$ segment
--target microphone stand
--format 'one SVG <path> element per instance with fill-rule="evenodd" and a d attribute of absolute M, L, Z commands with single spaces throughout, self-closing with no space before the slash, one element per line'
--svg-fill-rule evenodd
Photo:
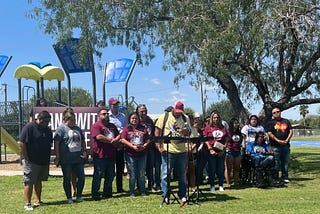
<path fill-rule="evenodd" d="M 169 151 L 169 141 L 167 141 L 166 150 L 167 148 L 166 152 L 167 166 L 167 189 L 164 196 L 161 204 L 160 206 L 161 208 L 164 203 L 169 204 L 170 204 L 170 195 L 172 195 L 173 199 L 172 198 L 172 203 L 174 203 L 176 201 L 179 205 L 180 203 L 178 199 L 174 194 L 171 189 L 170 180 L 171 175 L 170 168 Z M 167 137 L 171 137 L 172 136 L 172 132 L 170 132 L 167 136 Z"/>
<path fill-rule="evenodd" d="M 208 199 L 207 198 L 199 187 L 199 178 L 196 176 L 198 176 L 199 164 L 199 150 L 197 147 L 196 152 L 196 156 L 198 160 L 196 160 L 195 168 L 196 184 L 196 189 L 192 194 L 190 197 L 190 199 L 194 197 L 195 196 L 196 196 L 195 201 L 196 204 L 199 204 L 199 199 L 200 195 L 207 201 Z M 203 147 L 202 149 L 204 149 Z"/>

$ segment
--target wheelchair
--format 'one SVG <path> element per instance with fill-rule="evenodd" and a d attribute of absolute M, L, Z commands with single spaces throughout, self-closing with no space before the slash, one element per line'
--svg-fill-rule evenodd
<path fill-rule="evenodd" d="M 244 152 L 243 153 L 241 163 L 239 178 L 242 185 L 252 185 L 255 179 L 254 165 L 252 160 L 250 156 Z"/>
<path fill-rule="evenodd" d="M 271 186 L 272 186 L 276 187 L 281 185 L 280 184 L 274 181 L 273 177 L 274 173 L 274 160 L 272 155 L 270 154 L 267 155 L 266 159 L 262 160 L 256 160 L 248 154 L 244 154 L 242 160 L 240 172 L 240 179 L 242 183 L 242 184 L 255 186 L 259 188 L 263 188 Z"/>

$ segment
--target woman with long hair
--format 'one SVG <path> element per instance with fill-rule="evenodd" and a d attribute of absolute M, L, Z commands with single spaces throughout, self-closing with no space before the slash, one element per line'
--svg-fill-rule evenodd
<path fill-rule="evenodd" d="M 63 122 L 57 129 L 54 137 L 56 157 L 56 164 L 60 162 L 63 174 L 63 187 L 69 204 L 73 204 L 71 188 L 72 172 L 77 176 L 76 185 L 76 202 L 82 202 L 82 192 L 85 184 L 84 161 L 83 156 L 85 156 L 85 150 L 86 148 L 84 139 L 85 139 L 81 129 L 75 123 L 75 116 L 74 112 L 72 108 L 67 108 L 63 113 Z"/>
<path fill-rule="evenodd" d="M 135 196 L 135 185 L 137 181 L 138 183 L 139 191 L 142 196 L 146 195 L 145 181 L 146 159 L 146 154 L 148 146 L 150 142 L 149 135 L 146 128 L 139 123 L 139 115 L 135 112 L 129 115 L 129 125 L 124 128 L 121 134 L 121 141 L 125 146 L 125 159 L 127 163 L 129 178 L 129 182 L 130 196 L 133 197 Z"/>
<path fill-rule="evenodd" d="M 226 181 L 228 187 L 231 187 L 230 176 L 230 175 L 232 171 L 234 181 L 234 185 L 238 185 L 239 183 L 239 176 L 241 160 L 242 159 L 241 154 L 241 146 L 243 138 L 242 134 L 241 133 L 239 121 L 238 119 L 233 118 L 232 120 L 231 118 L 229 125 L 230 141 L 227 142 L 226 149 L 225 173 L 225 177 Z"/>
<path fill-rule="evenodd" d="M 208 160 L 209 173 L 209 177 L 210 191 L 213 192 L 215 191 L 215 174 L 217 174 L 218 178 L 219 191 L 224 191 L 223 185 L 224 179 L 224 175 L 225 153 L 225 147 L 230 138 L 228 129 L 223 126 L 221 118 L 218 112 L 213 112 L 210 117 L 210 124 L 205 127 L 204 132 L 204 137 L 212 137 L 212 139 L 206 141 L 206 145 L 209 151 Z"/>

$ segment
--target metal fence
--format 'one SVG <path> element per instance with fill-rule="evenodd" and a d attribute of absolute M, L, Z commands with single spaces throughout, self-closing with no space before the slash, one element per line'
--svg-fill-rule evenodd
<path fill-rule="evenodd" d="M 293 129 L 293 135 L 296 136 L 307 136 L 320 135 L 320 129 Z"/>

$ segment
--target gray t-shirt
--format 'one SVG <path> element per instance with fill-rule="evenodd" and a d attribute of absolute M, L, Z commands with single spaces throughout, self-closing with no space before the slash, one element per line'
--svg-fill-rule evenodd
<path fill-rule="evenodd" d="M 82 131 L 78 126 L 68 127 L 67 125 L 63 124 L 58 127 L 54 136 L 54 141 L 56 141 L 60 142 L 60 163 L 63 164 L 69 164 L 78 163 L 82 162 L 82 158 L 80 157 L 82 153 L 81 143 L 84 138 Z"/>

